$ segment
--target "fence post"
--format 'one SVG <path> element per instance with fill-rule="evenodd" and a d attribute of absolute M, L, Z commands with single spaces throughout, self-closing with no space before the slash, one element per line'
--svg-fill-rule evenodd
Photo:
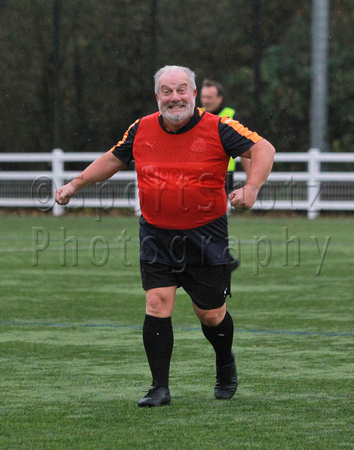
<path fill-rule="evenodd" d="M 316 204 L 320 199 L 321 183 L 318 178 L 321 170 L 321 165 L 320 156 L 321 152 L 317 149 L 309 149 L 308 170 L 308 176 L 307 197 L 308 195 L 307 215 L 309 219 L 316 219 L 319 215 L 319 210 L 316 206 Z"/>
<path fill-rule="evenodd" d="M 139 217 L 141 214 L 140 204 L 139 193 L 137 178 L 137 174 L 135 171 L 135 202 L 134 211 L 136 216 Z"/>
<path fill-rule="evenodd" d="M 52 212 L 54 216 L 62 216 L 65 212 L 65 208 L 59 205 L 55 201 L 55 193 L 56 189 L 63 185 L 64 179 L 63 180 L 64 162 L 63 160 L 64 152 L 60 149 L 57 148 L 52 150 L 52 199 L 53 205 Z"/>

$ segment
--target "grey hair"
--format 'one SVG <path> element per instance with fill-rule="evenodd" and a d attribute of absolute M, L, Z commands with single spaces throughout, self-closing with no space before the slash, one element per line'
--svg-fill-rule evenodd
<path fill-rule="evenodd" d="M 159 82 L 161 76 L 165 73 L 171 71 L 177 70 L 181 70 L 185 72 L 189 77 L 190 81 L 190 85 L 193 91 L 196 89 L 196 84 L 195 80 L 196 76 L 194 72 L 190 69 L 186 67 L 174 65 L 167 65 L 158 70 L 154 76 L 155 88 L 155 93 L 158 94 Z"/>

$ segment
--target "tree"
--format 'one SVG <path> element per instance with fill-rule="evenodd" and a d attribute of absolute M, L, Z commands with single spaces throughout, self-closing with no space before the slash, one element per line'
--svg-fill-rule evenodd
<path fill-rule="evenodd" d="M 117 0 L 113 2 L 98 0 L 60 0 L 62 7 L 60 17 L 60 51 L 58 59 L 57 102 L 56 115 L 59 126 L 57 132 L 57 145 L 68 151 L 105 151 L 115 144 L 134 120 L 156 110 L 151 71 L 167 64 L 184 64 L 196 71 L 198 88 L 204 77 L 214 77 L 224 83 L 226 103 L 236 106 L 247 126 L 255 128 L 254 104 L 254 20 L 251 1 L 247 0 L 181 0 L 177 2 L 136 0 Z M 2 76 L 0 103 L 0 151 L 51 151 L 54 133 L 53 124 L 53 0 L 0 0 L 0 68 Z M 311 6 L 307 0 L 291 1 L 260 0 L 260 78 L 259 82 L 260 124 L 256 131 L 271 141 L 279 151 L 306 151 L 309 146 L 310 43 Z M 331 6 L 329 137 L 332 151 L 352 151 L 353 139 L 353 115 L 351 111 L 351 100 L 353 96 L 353 63 L 351 51 L 353 13 L 350 0 L 336 0 Z"/>

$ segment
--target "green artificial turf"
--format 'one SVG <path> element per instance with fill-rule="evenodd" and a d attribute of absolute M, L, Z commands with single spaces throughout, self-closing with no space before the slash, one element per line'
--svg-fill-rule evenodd
<path fill-rule="evenodd" d="M 175 343 L 171 366 L 170 388 L 173 399 L 171 406 L 148 409 L 137 407 L 137 401 L 149 388 L 151 380 L 142 342 L 141 327 L 144 317 L 144 296 L 141 286 L 138 261 L 138 222 L 136 217 L 81 215 L 72 213 L 58 219 L 47 215 L 30 216 L 0 215 L 0 277 L 0 449 L 218 449 L 222 448 L 297 449 L 320 449 L 353 448 L 353 249 L 354 233 L 353 220 L 348 217 L 321 218 L 313 221 L 298 217 L 276 217 L 245 213 L 231 216 L 229 220 L 231 246 L 241 259 L 241 267 L 232 274 L 232 298 L 228 300 L 228 308 L 235 321 L 235 347 L 239 376 L 239 389 L 234 398 L 226 402 L 214 400 L 215 363 L 212 349 L 203 336 L 187 295 L 179 289 L 173 319 Z"/>

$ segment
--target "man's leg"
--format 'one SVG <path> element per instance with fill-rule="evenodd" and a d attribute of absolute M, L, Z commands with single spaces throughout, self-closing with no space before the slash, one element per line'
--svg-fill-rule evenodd
<path fill-rule="evenodd" d="M 171 287 L 157 288 L 146 291 L 146 313 L 143 328 L 143 341 L 152 376 L 152 387 L 144 398 L 138 402 L 138 406 L 160 406 L 164 404 L 170 403 L 171 399 L 169 388 L 169 372 L 173 346 L 173 333 L 171 317 L 173 311 L 176 291 L 176 286 Z"/>
<path fill-rule="evenodd" d="M 232 348 L 234 329 L 233 319 L 226 309 L 226 304 L 219 308 L 211 310 L 202 310 L 193 303 L 194 310 L 201 323 L 203 333 L 213 347 L 216 355 L 217 379 L 214 391 L 217 399 L 230 399 L 236 392 L 238 383 L 235 359 Z"/>
<path fill-rule="evenodd" d="M 200 310 L 198 307 L 194 306 L 197 315 L 201 322 L 202 330 L 205 336 L 214 348 L 216 355 L 216 362 L 218 366 L 223 366 L 229 364 L 232 360 L 232 348 L 234 329 L 233 319 L 226 309 L 226 304 L 224 306 L 215 310 Z"/>

